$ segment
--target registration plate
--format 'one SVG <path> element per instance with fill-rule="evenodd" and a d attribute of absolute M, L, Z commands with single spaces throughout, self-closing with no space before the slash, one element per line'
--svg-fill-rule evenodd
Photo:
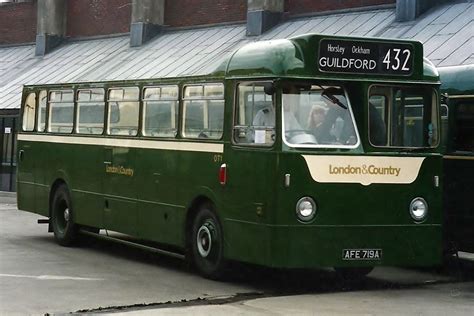
<path fill-rule="evenodd" d="M 382 258 L 382 249 L 344 249 L 342 253 L 342 259 L 345 260 L 381 260 Z"/>

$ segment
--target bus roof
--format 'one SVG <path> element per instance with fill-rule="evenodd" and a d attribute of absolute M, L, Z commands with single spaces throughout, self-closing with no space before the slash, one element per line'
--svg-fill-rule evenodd
<path fill-rule="evenodd" d="M 219 72 L 224 72 L 227 77 L 257 76 L 268 77 L 301 77 L 305 78 L 326 77 L 363 80 L 367 78 L 374 79 L 394 80 L 439 81 L 438 74 L 434 66 L 427 60 L 423 58 L 423 47 L 420 42 L 402 40 L 332 36 L 317 34 L 306 34 L 286 39 L 253 42 L 243 46 L 233 53 L 219 68 Z M 387 54 L 391 48 L 390 53 L 387 60 Z"/>
<path fill-rule="evenodd" d="M 445 67 L 438 68 L 440 76 L 441 82 L 441 91 L 444 93 L 448 93 L 448 95 L 474 95 L 474 64 L 470 64 L 472 65 L 468 65 Z"/>

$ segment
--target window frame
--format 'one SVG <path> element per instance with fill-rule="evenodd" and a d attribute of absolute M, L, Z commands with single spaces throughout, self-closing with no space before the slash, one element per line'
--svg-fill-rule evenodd
<path fill-rule="evenodd" d="M 75 120 L 74 133 L 83 136 L 89 135 L 90 136 L 95 136 L 104 135 L 106 131 L 106 124 L 105 120 L 106 114 L 108 110 L 107 108 L 106 93 L 106 88 L 102 87 L 81 87 L 76 90 L 74 95 L 75 107 Z M 82 133 L 79 131 L 80 125 L 80 104 L 91 103 L 95 101 L 79 101 L 79 93 L 83 91 L 91 91 L 93 90 L 103 90 L 103 96 L 102 100 L 104 107 L 102 130 L 102 133 Z"/>
<path fill-rule="evenodd" d="M 208 82 L 193 83 L 185 84 L 187 83 L 182 84 L 181 91 L 181 95 L 179 107 L 179 127 L 178 134 L 180 138 L 184 139 L 206 141 L 222 141 L 224 137 L 225 131 L 225 86 L 224 82 L 214 81 L 210 81 Z M 222 131 L 222 133 L 219 138 L 190 137 L 185 135 L 185 124 L 186 116 L 185 105 L 184 105 L 186 101 L 194 101 L 203 101 L 222 100 L 223 104 Z M 205 97 L 205 85 L 218 85 L 222 86 L 222 96 Z M 185 92 L 187 87 L 192 87 L 195 86 L 203 86 L 202 96 L 192 97 L 186 97 Z"/>
<path fill-rule="evenodd" d="M 236 82 L 234 90 L 234 98 L 232 116 L 232 124 L 231 141 L 233 145 L 238 146 L 252 147 L 269 149 L 274 147 L 276 143 L 277 139 L 278 132 L 277 99 L 277 89 L 272 95 L 272 105 L 275 112 L 275 125 L 273 128 L 275 135 L 275 139 L 270 143 L 240 142 L 236 142 L 235 137 L 235 133 L 236 129 L 240 126 L 244 127 L 244 126 L 236 124 L 238 120 L 239 115 L 239 105 L 240 99 L 239 88 L 242 84 L 247 85 L 258 85 L 264 87 L 265 84 L 275 84 L 275 80 L 244 80 Z M 245 127 L 249 127 L 250 126 L 245 125 Z M 269 128 L 264 130 L 271 130 Z"/>
<path fill-rule="evenodd" d="M 23 108 L 21 120 L 22 122 L 21 127 L 21 131 L 24 132 L 32 132 L 36 131 L 36 127 L 37 115 L 39 105 L 38 100 L 38 95 L 37 91 L 29 91 L 25 99 L 23 106 Z M 26 105 L 28 98 L 33 94 L 34 96 L 34 107 L 33 128 L 31 129 L 25 129 L 25 120 L 24 122 L 25 116 Z"/>
<path fill-rule="evenodd" d="M 439 147 L 441 143 L 442 134 L 441 133 L 441 117 L 440 113 L 441 103 L 437 101 L 439 98 L 439 91 L 431 85 L 422 83 L 415 85 L 408 85 L 400 83 L 373 83 L 368 86 L 367 93 L 367 102 L 366 106 L 367 112 L 367 140 L 370 146 L 374 148 L 392 150 L 390 149 L 407 150 L 419 149 L 417 150 L 435 149 Z M 417 86 L 431 89 L 432 94 L 432 98 L 431 103 L 435 102 L 436 109 L 437 137 L 437 141 L 435 145 L 429 146 L 414 147 L 402 146 L 395 146 L 387 145 L 381 146 L 372 144 L 370 137 L 370 108 L 369 104 L 371 95 L 370 94 L 370 90 L 375 86 L 381 87 L 400 88 L 405 88 L 412 89 L 417 87 Z M 389 101 L 388 122 L 389 128 L 387 128 L 387 140 L 389 144 L 391 140 L 391 136 L 393 132 L 391 127 L 392 121 L 392 112 L 393 102 Z M 422 107 L 424 112 L 424 105 L 423 107 Z"/>
<path fill-rule="evenodd" d="M 180 103 L 180 88 L 178 84 L 156 84 L 158 85 L 143 86 L 141 89 L 141 95 L 140 99 L 142 111 L 141 118 L 140 116 L 141 124 L 140 133 L 143 137 L 160 138 L 167 138 L 176 139 L 180 133 L 180 118 L 181 114 Z M 176 113 L 175 114 L 176 119 L 175 123 L 176 127 L 175 126 L 176 131 L 174 136 L 148 135 L 145 133 L 146 113 L 146 102 L 150 101 L 154 101 L 158 102 L 167 101 L 172 101 L 176 102 L 175 109 Z M 175 87 L 177 92 L 176 98 L 161 98 L 161 89 L 160 92 L 160 99 L 145 99 L 145 93 L 146 89 L 153 88 L 158 88 L 162 89 L 164 87 Z"/>
<path fill-rule="evenodd" d="M 116 137 L 136 137 L 140 136 L 140 129 L 141 97 L 141 88 L 137 85 L 125 85 L 123 86 L 109 86 L 105 88 L 106 116 L 105 126 L 104 130 L 103 135 L 106 135 Z M 136 102 L 138 107 L 137 110 L 137 118 L 136 133 L 131 135 L 121 134 L 115 134 L 111 133 L 110 114 L 111 116 L 111 106 L 109 105 L 113 102 L 119 103 L 122 102 Z M 113 90 L 124 90 L 128 88 L 135 89 L 138 91 L 136 100 L 132 99 L 126 99 L 124 98 L 120 100 L 110 100 L 110 92 Z M 119 115 L 122 116 L 122 114 Z"/>
<path fill-rule="evenodd" d="M 64 134 L 66 135 L 75 133 L 75 116 L 76 111 L 75 96 L 75 89 L 71 88 L 60 88 L 47 90 L 47 101 L 45 123 L 45 133 Z M 51 106 L 51 103 L 69 103 L 70 101 L 72 104 L 72 126 L 70 132 L 59 132 L 61 131 L 55 132 L 51 131 L 51 126 L 52 124 L 51 119 L 53 118 L 51 111 L 55 108 Z M 63 91 L 70 91 L 72 96 L 72 100 L 67 102 L 62 102 L 63 96 Z M 51 101 L 51 96 L 50 98 L 52 92 L 61 92 L 61 101 Z"/>
<path fill-rule="evenodd" d="M 283 94 L 283 90 L 280 91 L 281 95 L 280 97 L 281 103 L 280 109 L 281 119 L 281 138 L 284 144 L 291 148 L 295 148 L 316 149 L 355 149 L 361 146 L 361 139 L 358 126 L 352 109 L 352 105 L 345 85 L 338 82 L 331 83 L 331 81 L 325 83 L 324 80 L 310 80 L 307 82 L 311 84 L 311 85 L 318 85 L 322 87 L 336 87 L 341 88 L 344 92 L 344 96 L 347 102 L 347 108 L 353 125 L 356 138 L 356 142 L 352 145 L 338 144 L 292 144 L 287 142 L 284 131 L 284 117 Z M 290 80 L 287 82 L 294 82 Z M 315 81 L 319 83 L 315 84 Z"/>
<path fill-rule="evenodd" d="M 49 108 L 49 90 L 45 88 L 46 89 L 43 89 L 39 90 L 37 100 L 38 107 L 37 105 L 36 124 L 35 131 L 39 133 L 48 133 Z M 41 118 L 41 95 L 44 91 L 45 97 L 45 107 L 44 122 L 44 126 L 42 130 L 38 129 L 40 128 Z"/>

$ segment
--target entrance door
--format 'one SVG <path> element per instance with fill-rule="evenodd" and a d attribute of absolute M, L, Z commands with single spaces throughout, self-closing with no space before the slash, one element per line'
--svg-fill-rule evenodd
<path fill-rule="evenodd" d="M 256 262 L 263 260 L 268 249 L 266 241 L 270 232 L 266 230 L 265 225 L 255 225 L 255 223 L 268 223 L 271 204 L 276 198 L 274 194 L 276 172 L 277 153 L 274 149 L 276 131 L 275 127 L 276 115 L 273 95 L 264 92 L 268 83 L 256 82 L 258 83 L 241 83 L 237 85 L 237 98 L 234 117 L 233 138 L 231 144 L 226 144 L 223 162 L 227 164 L 228 172 L 228 182 L 225 187 L 225 204 L 229 220 L 225 223 L 226 237 L 232 251 L 230 255 Z M 244 235 L 247 242 L 242 242 Z"/>
<path fill-rule="evenodd" d="M 104 201 L 104 225 L 106 229 L 132 235 L 136 235 L 137 231 L 137 215 L 136 202 L 135 173 L 135 150 L 130 148 L 120 147 L 106 147 L 104 150 L 104 179 L 103 183 Z"/>
<path fill-rule="evenodd" d="M 15 178 L 16 174 L 16 133 L 17 127 L 16 127 L 18 118 L 15 116 L 9 116 L 5 117 L 1 117 L 0 122 L 0 143 L 1 155 L 0 162 L 1 160 L 0 171 L 0 191 L 16 191 L 16 182 Z"/>

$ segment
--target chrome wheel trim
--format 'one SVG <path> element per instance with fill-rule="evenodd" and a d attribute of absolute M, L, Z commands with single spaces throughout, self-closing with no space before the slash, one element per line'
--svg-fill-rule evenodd
<path fill-rule="evenodd" d="M 199 229 L 196 238 L 197 247 L 199 255 L 204 258 L 205 258 L 211 253 L 212 247 L 212 235 L 210 230 L 205 223 Z"/>

